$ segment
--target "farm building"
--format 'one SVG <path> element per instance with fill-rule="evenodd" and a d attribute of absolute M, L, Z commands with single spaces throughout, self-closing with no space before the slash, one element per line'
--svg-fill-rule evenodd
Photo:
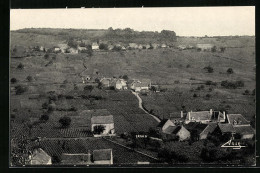
<path fill-rule="evenodd" d="M 91 119 L 91 131 L 93 132 L 95 131 L 95 127 L 98 126 L 104 126 L 104 131 L 100 134 L 104 135 L 113 134 L 115 133 L 114 126 L 114 122 L 113 115 L 109 115 L 107 116 L 93 116 Z"/>
<path fill-rule="evenodd" d="M 92 50 L 99 50 L 99 46 L 97 42 L 93 42 L 95 43 L 92 43 Z"/>
<path fill-rule="evenodd" d="M 122 90 L 127 89 L 127 84 L 125 80 L 123 79 L 118 79 L 116 80 L 116 84 L 115 88 L 120 90 L 124 89 Z"/>
<path fill-rule="evenodd" d="M 151 86 L 151 80 L 149 79 L 143 79 L 141 80 L 134 80 L 130 82 L 130 88 L 137 92 L 140 92 L 142 90 L 149 90 Z"/>
<path fill-rule="evenodd" d="M 190 131 L 191 135 L 192 134 L 197 136 L 193 136 L 198 138 L 196 139 L 199 140 L 206 139 L 208 135 L 209 134 L 213 132 L 216 128 L 217 127 L 217 123 L 201 124 L 203 123 L 195 122 L 190 122 L 190 123 L 185 125 L 186 129 Z"/>
<path fill-rule="evenodd" d="M 188 112 L 186 117 L 185 122 L 187 125 L 190 122 L 200 122 L 206 124 L 210 122 L 225 122 L 226 116 L 225 117 L 225 112 L 221 113 L 220 111 L 213 111 L 211 108 L 210 111 L 208 111 Z"/>
<path fill-rule="evenodd" d="M 68 45 L 63 43 L 64 44 L 58 44 L 58 46 L 61 50 L 62 53 L 66 53 L 66 50 L 69 48 Z"/>
<path fill-rule="evenodd" d="M 180 45 L 176 47 L 180 50 L 184 50 L 187 49 L 187 46 L 185 45 Z"/>
<path fill-rule="evenodd" d="M 61 51 L 62 50 L 58 47 L 54 47 L 53 52 L 56 53 L 60 53 Z"/>
<path fill-rule="evenodd" d="M 115 47 L 111 44 L 108 45 L 108 50 L 113 50 L 114 48 Z"/>
<path fill-rule="evenodd" d="M 78 50 L 74 48 L 69 48 L 68 51 L 69 53 L 74 54 L 78 54 Z"/>
<path fill-rule="evenodd" d="M 187 114 L 184 115 L 183 111 L 182 110 L 180 114 L 178 113 L 170 113 L 170 119 L 173 123 L 174 121 L 174 124 L 179 124 L 184 122 Z"/>
<path fill-rule="evenodd" d="M 169 119 L 163 119 L 157 126 L 157 130 L 161 133 L 167 133 L 167 129 L 175 126 L 175 124 Z"/>
<path fill-rule="evenodd" d="M 97 150 L 94 150 L 93 153 L 93 158 L 94 164 L 102 164 L 106 165 L 104 164 L 108 165 L 113 164 L 113 158 L 112 149 L 101 149 Z"/>
<path fill-rule="evenodd" d="M 167 48 L 167 45 L 166 44 L 162 44 L 161 47 L 162 48 Z"/>
<path fill-rule="evenodd" d="M 177 136 L 178 140 L 178 141 L 182 141 L 187 140 L 190 138 L 190 133 L 184 126 L 180 125 L 181 126 L 170 126 L 166 129 L 164 134 L 162 134 L 162 137 L 168 139 L 176 139 Z"/>
<path fill-rule="evenodd" d="M 79 52 L 87 50 L 87 48 L 86 47 L 82 47 L 78 46 L 78 48 L 77 48 Z"/>
<path fill-rule="evenodd" d="M 209 50 L 208 51 L 212 49 L 214 46 L 213 44 L 197 44 L 196 47 L 197 48 L 201 49 L 203 51 Z"/>
<path fill-rule="evenodd" d="M 29 157 L 30 162 L 28 163 L 31 165 L 51 165 L 52 163 L 51 156 L 48 155 L 45 151 L 40 148 L 36 149 L 35 149 L 31 155 Z"/>
<path fill-rule="evenodd" d="M 236 133 L 241 135 L 241 139 L 252 139 L 254 137 L 254 133 L 255 133 L 253 128 L 251 127 L 250 122 L 245 119 L 241 114 L 227 114 L 228 125 L 229 124 L 231 124 L 232 125 L 235 132 Z"/>
<path fill-rule="evenodd" d="M 104 87 L 110 87 L 111 85 L 111 80 L 113 79 L 109 78 L 102 78 L 100 81 Z"/>

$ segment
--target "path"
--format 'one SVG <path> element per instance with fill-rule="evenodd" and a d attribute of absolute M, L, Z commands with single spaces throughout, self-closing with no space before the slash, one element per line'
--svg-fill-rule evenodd
<path fill-rule="evenodd" d="M 161 122 L 161 120 L 154 115 L 151 114 L 144 109 L 143 106 L 141 97 L 138 95 L 139 94 L 133 91 L 131 91 L 133 95 L 134 94 L 136 96 L 139 102 L 139 108 L 141 109 L 146 113 L 153 117 L 157 122 Z"/>

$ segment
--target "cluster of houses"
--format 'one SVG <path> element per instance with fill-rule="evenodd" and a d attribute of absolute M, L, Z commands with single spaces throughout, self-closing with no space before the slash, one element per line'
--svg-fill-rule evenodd
<path fill-rule="evenodd" d="M 213 51 L 211 50 L 215 49 L 215 51 L 219 51 L 219 52 L 224 48 L 222 47 L 217 47 L 213 44 L 207 43 L 203 43 L 205 44 L 196 44 L 195 46 L 189 45 L 179 45 L 176 47 L 180 50 L 195 49 L 203 51 Z"/>
<path fill-rule="evenodd" d="M 157 128 L 163 139 L 173 139 L 177 136 L 179 141 L 189 140 L 195 132 L 197 140 L 207 139 L 209 134 L 220 134 L 222 135 L 229 134 L 232 136 L 236 134 L 240 135 L 242 140 L 248 140 L 253 139 L 255 133 L 253 128 L 251 127 L 250 122 L 245 119 L 241 114 L 225 114 L 225 112 L 215 111 L 211 109 L 208 111 L 202 111 L 194 112 L 190 111 L 184 116 L 182 111 L 180 116 L 173 116 L 169 119 L 164 119 L 158 124 Z"/>

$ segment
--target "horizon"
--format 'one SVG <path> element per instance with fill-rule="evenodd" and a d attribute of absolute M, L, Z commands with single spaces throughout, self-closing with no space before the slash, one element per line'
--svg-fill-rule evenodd
<path fill-rule="evenodd" d="M 10 9 L 10 31 L 27 28 L 37 28 L 76 29 L 108 29 L 109 27 L 122 29 L 126 28 L 130 28 L 140 32 L 145 31 L 159 32 L 162 30 L 170 30 L 175 32 L 179 36 L 195 36 L 200 37 L 205 35 L 210 36 L 250 35 L 255 36 L 255 6 L 242 6 L 238 7 L 178 7 L 156 8 L 95 8 L 73 9 Z"/>

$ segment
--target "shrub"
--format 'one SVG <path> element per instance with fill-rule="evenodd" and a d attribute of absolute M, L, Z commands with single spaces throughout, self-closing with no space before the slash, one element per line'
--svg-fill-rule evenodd
<path fill-rule="evenodd" d="M 92 85 L 86 85 L 84 88 L 84 90 L 89 91 L 91 92 L 94 88 Z"/>
<path fill-rule="evenodd" d="M 67 44 L 68 46 L 76 49 L 78 45 L 77 42 L 72 39 L 70 39 Z"/>
<path fill-rule="evenodd" d="M 224 52 L 226 48 L 224 47 L 220 47 L 221 52 Z"/>
<path fill-rule="evenodd" d="M 218 47 L 214 46 L 211 48 L 211 52 L 216 52 L 217 48 Z"/>
<path fill-rule="evenodd" d="M 196 98 L 197 96 L 198 95 L 194 93 L 193 97 Z"/>
<path fill-rule="evenodd" d="M 42 108 L 45 109 L 49 108 L 48 107 L 48 103 L 46 102 L 42 104 Z"/>
<path fill-rule="evenodd" d="M 222 87 L 229 89 L 235 89 L 239 87 L 244 87 L 244 82 L 242 81 L 237 81 L 231 82 L 233 81 L 229 81 L 225 80 L 227 81 L 222 81 L 221 84 Z"/>
<path fill-rule="evenodd" d="M 32 76 L 27 76 L 26 80 L 27 79 L 30 83 L 33 79 L 33 77 Z"/>
<path fill-rule="evenodd" d="M 213 73 L 214 71 L 214 70 L 211 66 L 207 66 L 203 68 L 209 73 Z"/>
<path fill-rule="evenodd" d="M 186 64 L 186 68 L 190 68 L 190 67 L 189 63 L 187 66 Z"/>
<path fill-rule="evenodd" d="M 17 67 L 17 69 L 24 69 L 24 66 L 21 62 Z"/>
<path fill-rule="evenodd" d="M 243 94 L 244 95 L 249 95 L 250 93 L 250 91 L 249 90 L 245 90 Z"/>
<path fill-rule="evenodd" d="M 208 82 L 207 80 L 205 84 L 208 85 L 212 85 L 216 86 L 218 84 L 215 82 L 213 82 L 209 80 Z"/>
<path fill-rule="evenodd" d="M 108 50 L 108 45 L 103 43 L 102 42 L 99 46 L 99 49 L 104 50 Z"/>
<path fill-rule="evenodd" d="M 202 49 L 201 48 L 197 48 L 197 50 L 199 53 Z"/>
<path fill-rule="evenodd" d="M 18 85 L 20 86 L 16 86 L 15 88 L 16 92 L 16 95 L 20 95 L 28 90 L 28 88 L 24 86 Z"/>
<path fill-rule="evenodd" d="M 126 80 L 128 80 L 129 79 L 127 75 L 123 75 L 123 79 Z"/>
<path fill-rule="evenodd" d="M 12 84 L 16 83 L 17 81 L 17 79 L 15 78 L 13 78 L 10 80 Z"/>
<path fill-rule="evenodd" d="M 45 54 L 44 57 L 46 59 L 48 59 L 49 58 L 49 54 Z"/>
<path fill-rule="evenodd" d="M 42 115 L 41 114 L 40 120 L 43 121 L 48 121 L 49 120 L 49 116 L 46 114 Z"/>
<path fill-rule="evenodd" d="M 61 127 L 66 128 L 70 126 L 71 122 L 71 118 L 69 117 L 65 117 L 67 116 L 60 118 L 59 123 L 63 126 Z"/>
<path fill-rule="evenodd" d="M 111 90 L 115 90 L 115 87 L 114 86 L 110 86 L 109 89 Z"/>
<path fill-rule="evenodd" d="M 234 73 L 232 68 L 228 68 L 227 71 L 228 74 L 233 74 Z"/>
<path fill-rule="evenodd" d="M 179 80 L 175 80 L 174 83 L 175 84 L 179 84 L 180 83 Z"/>

